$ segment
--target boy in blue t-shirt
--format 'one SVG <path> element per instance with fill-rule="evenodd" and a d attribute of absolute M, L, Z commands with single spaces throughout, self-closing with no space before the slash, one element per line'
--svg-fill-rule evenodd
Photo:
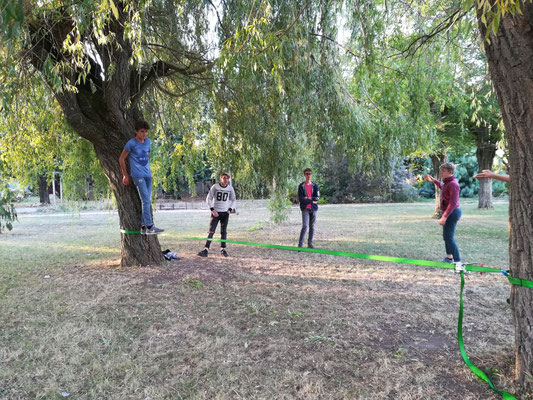
<path fill-rule="evenodd" d="M 151 208 L 152 176 L 149 164 L 150 148 L 151 141 L 147 137 L 149 126 L 147 122 L 142 120 L 135 123 L 135 137 L 129 140 L 126 144 L 120 156 L 119 161 L 123 175 L 122 182 L 125 185 L 129 185 L 133 182 L 137 188 L 142 204 L 141 229 L 141 234 L 154 235 L 162 232 L 165 230 L 156 227 L 153 223 L 151 215 Z M 129 156 L 130 174 L 128 173 L 125 161 Z"/>

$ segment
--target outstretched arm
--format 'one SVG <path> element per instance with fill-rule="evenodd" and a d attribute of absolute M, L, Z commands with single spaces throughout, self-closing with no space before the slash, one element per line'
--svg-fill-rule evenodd
<path fill-rule="evenodd" d="M 442 182 L 434 178 L 428 174 L 425 174 L 424 177 L 425 180 L 430 182 L 434 183 L 437 187 L 442 188 Z"/>
<path fill-rule="evenodd" d="M 505 174 L 497 174 L 489 170 L 482 170 L 482 172 L 477 174 L 473 176 L 473 178 L 482 179 L 490 178 L 502 181 L 509 182 L 509 175 Z"/>

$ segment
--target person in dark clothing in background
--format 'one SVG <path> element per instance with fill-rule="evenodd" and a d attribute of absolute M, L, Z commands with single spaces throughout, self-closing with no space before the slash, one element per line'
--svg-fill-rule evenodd
<path fill-rule="evenodd" d="M 314 230 L 318 208 L 318 202 L 320 195 L 319 188 L 317 184 L 311 181 L 312 173 L 311 169 L 308 168 L 304 170 L 305 181 L 300 184 L 298 188 L 298 195 L 302 217 L 302 226 L 299 239 L 298 247 L 303 247 L 303 244 L 308 227 L 309 228 L 308 245 L 309 248 L 314 248 L 313 244 Z"/>

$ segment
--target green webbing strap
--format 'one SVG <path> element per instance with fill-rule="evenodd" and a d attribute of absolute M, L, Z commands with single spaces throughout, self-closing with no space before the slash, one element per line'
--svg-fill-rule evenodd
<path fill-rule="evenodd" d="M 464 274 L 462 270 L 460 273 L 461 277 L 460 298 L 460 307 L 458 321 L 458 341 L 461 354 L 463 359 L 465 363 L 474 374 L 489 384 L 490 388 L 497 393 L 507 400 L 517 400 L 514 396 L 509 393 L 505 391 L 496 389 L 490 380 L 483 371 L 476 367 L 469 359 L 466 353 L 463 342 L 462 326 L 463 318 L 463 300 L 464 278 Z"/>
<path fill-rule="evenodd" d="M 120 232 L 124 234 L 140 234 L 140 231 L 136 230 L 135 231 L 131 230 L 128 230 L 120 229 Z"/>
<path fill-rule="evenodd" d="M 315 249 L 292 246 L 269 244 L 223 239 L 209 238 L 202 237 L 177 235 L 169 234 L 177 238 L 197 240 L 206 240 L 218 242 L 222 242 L 260 247 L 271 248 L 294 251 L 315 253 L 357 258 L 391 262 L 450 269 L 456 269 L 455 264 L 436 261 L 423 260 L 403 258 L 375 255 L 364 254 L 329 250 L 323 249 Z M 489 273 L 502 273 L 508 277 L 510 283 L 523 286 L 533 287 L 533 281 L 526 280 L 512 277 L 504 270 L 475 265 L 466 264 L 464 267 L 466 271 Z"/>
<path fill-rule="evenodd" d="M 503 274 L 506 275 L 510 283 L 513 284 L 526 287 L 533 288 L 533 281 L 526 280 L 519 278 L 513 277 L 509 275 L 508 275 L 507 271 L 504 272 L 502 271 Z"/>
<path fill-rule="evenodd" d="M 455 269 L 455 265 L 453 264 L 443 262 L 403 258 L 384 256 L 337 251 L 322 249 L 315 249 L 292 246 L 258 243 L 242 241 L 199 237 L 189 236 L 172 235 L 178 238 L 198 240 L 206 240 L 218 242 L 222 242 L 260 247 L 280 249 L 285 250 L 316 253 L 340 256 L 390 262 L 437 267 L 449 269 Z M 492 272 L 500 272 L 500 270 L 489 271 Z"/>

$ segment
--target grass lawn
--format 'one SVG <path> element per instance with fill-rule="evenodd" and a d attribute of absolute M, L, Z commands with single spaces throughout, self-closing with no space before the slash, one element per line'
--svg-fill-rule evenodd
<path fill-rule="evenodd" d="M 181 239 L 178 235 L 206 235 L 208 210 L 156 211 L 155 222 L 167 231 L 160 236 L 161 246 L 177 252 L 182 259 L 151 268 L 119 269 L 120 241 L 117 215 L 109 210 L 65 214 L 21 213 L 13 231 L 0 236 L 0 399 L 388 399 L 499 399 L 485 384 L 473 376 L 461 359 L 456 338 L 460 277 L 447 270 L 229 244 L 230 259 L 219 256 L 219 244 L 214 242 L 208 259 L 196 257 L 204 242 Z M 314 247 L 337 250 L 440 261 L 445 253 L 441 227 L 431 218 L 433 203 L 395 205 L 329 205 L 319 208 Z M 508 303 L 509 286 L 501 275 L 472 274 L 466 278 L 464 342 L 472 362 L 489 373 L 497 387 L 513 392 L 511 373 L 514 341 L 511 313 Z M 477 204 L 462 202 L 463 215 L 455 235 L 464 260 L 503 269 L 508 267 L 508 204 L 497 204 L 493 210 L 477 210 Z M 289 221 L 279 226 L 270 226 L 264 202 L 245 202 L 229 222 L 229 239 L 296 245 L 301 222 L 299 209 L 294 207 Z"/>

